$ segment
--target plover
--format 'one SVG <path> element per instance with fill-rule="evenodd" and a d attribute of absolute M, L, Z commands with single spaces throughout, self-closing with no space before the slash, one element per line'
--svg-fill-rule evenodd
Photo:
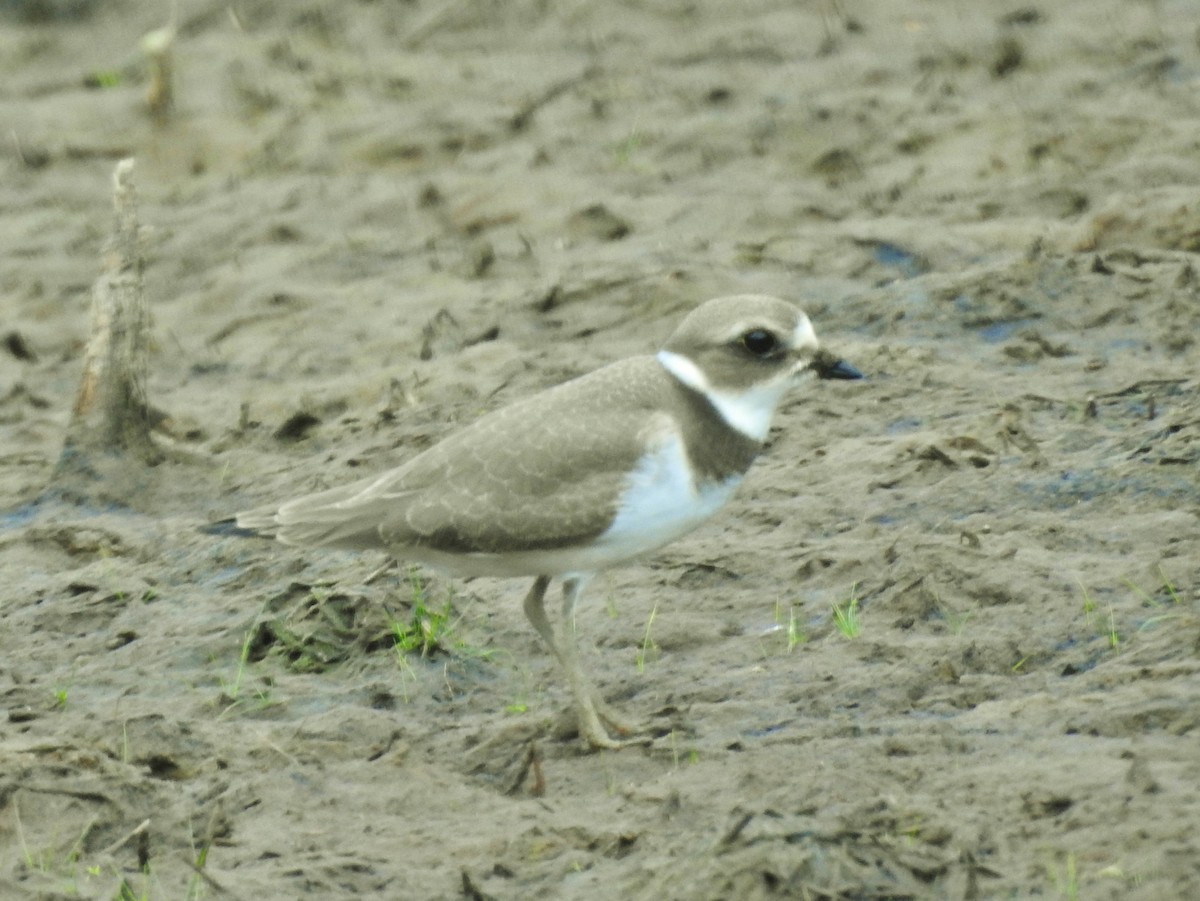
<path fill-rule="evenodd" d="M 588 681 L 580 662 L 574 616 L 577 601 L 589 575 L 653 551 L 695 529 L 728 501 L 766 441 L 774 412 L 788 388 L 806 375 L 829 379 L 862 378 L 855 368 L 820 349 L 808 316 L 792 304 L 770 296 L 746 295 L 711 299 L 687 315 L 657 355 L 624 359 L 488 414 L 395 469 L 339 487 L 237 514 L 237 526 L 294 545 L 386 550 L 399 559 L 422 563 L 461 576 L 535 577 L 523 605 L 529 621 L 564 669 L 572 692 L 580 736 L 593 747 L 610 748 L 626 745 L 607 730 L 629 733 Z M 563 582 L 562 622 L 557 635 L 543 607 L 547 586 L 555 577 Z"/>

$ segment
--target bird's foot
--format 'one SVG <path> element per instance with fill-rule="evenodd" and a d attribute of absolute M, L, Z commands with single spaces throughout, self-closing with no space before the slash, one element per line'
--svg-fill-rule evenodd
<path fill-rule="evenodd" d="M 598 694 L 593 694 L 592 705 L 597 716 L 607 729 L 622 737 L 631 736 L 645 731 L 641 726 L 633 724 L 617 713 L 615 709 Z"/>
<path fill-rule="evenodd" d="M 615 738 L 601 726 L 597 729 L 581 726 L 579 731 L 580 737 L 586 745 L 593 749 L 600 750 L 619 750 L 632 747 L 649 747 L 652 743 L 652 738 L 648 735 L 636 735 L 625 738 Z"/>
<path fill-rule="evenodd" d="M 651 744 L 652 738 L 620 718 L 609 704 L 593 692 L 577 710 L 577 718 L 580 738 L 592 748 L 614 750 L 631 747 L 645 747 Z"/>

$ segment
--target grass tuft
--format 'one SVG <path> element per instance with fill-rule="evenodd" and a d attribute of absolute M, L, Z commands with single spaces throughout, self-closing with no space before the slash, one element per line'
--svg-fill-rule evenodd
<path fill-rule="evenodd" d="M 1046 867 L 1049 875 L 1054 882 L 1059 896 L 1064 901 L 1080 901 L 1080 883 L 1076 855 L 1072 853 L 1068 853 L 1061 869 L 1053 862 L 1049 862 Z"/>
<path fill-rule="evenodd" d="M 787 650 L 789 654 L 793 651 L 796 646 L 806 643 L 808 639 L 807 634 L 799 622 L 796 615 L 796 610 L 794 606 L 789 605 L 787 626 L 786 628 Z"/>
<path fill-rule="evenodd" d="M 851 588 L 849 598 L 843 603 L 833 605 L 832 610 L 835 624 L 839 632 L 848 639 L 853 639 L 859 636 L 861 632 L 861 622 L 859 616 L 859 599 L 857 595 L 857 582 Z"/>
<path fill-rule="evenodd" d="M 237 669 L 232 680 L 227 682 L 223 677 L 220 681 L 222 693 L 232 702 L 238 701 L 243 679 L 245 674 L 253 642 L 257 632 L 257 617 L 256 622 L 247 630 L 242 643 Z"/>
<path fill-rule="evenodd" d="M 1079 583 L 1083 598 L 1083 611 L 1088 627 L 1094 629 L 1094 623 L 1093 616 L 1097 608 L 1096 602 L 1085 585 L 1080 581 Z"/>
<path fill-rule="evenodd" d="M 388 622 L 393 634 L 397 653 L 404 654 L 419 651 L 422 658 L 438 651 L 447 652 L 451 643 L 452 625 L 452 597 L 448 596 L 444 607 L 440 610 L 430 607 L 425 583 L 415 567 L 410 569 L 408 576 L 411 594 L 411 614 L 407 623 L 388 614 Z"/>
<path fill-rule="evenodd" d="M 648 656 L 658 651 L 658 647 L 652 637 L 652 627 L 657 614 L 657 602 L 652 609 L 646 624 L 643 640 L 637 654 L 636 663 L 637 672 L 640 674 L 644 673 Z"/>

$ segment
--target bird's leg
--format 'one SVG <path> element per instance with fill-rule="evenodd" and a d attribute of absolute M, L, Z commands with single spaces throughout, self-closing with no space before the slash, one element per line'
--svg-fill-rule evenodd
<path fill-rule="evenodd" d="M 575 603 L 583 590 L 584 580 L 576 577 L 563 580 L 563 665 L 571 682 L 571 690 L 575 692 L 576 704 L 582 706 L 585 701 L 595 717 L 620 733 L 627 735 L 637 732 L 637 728 L 622 720 L 607 702 L 590 684 L 580 662 L 580 649 L 575 624 Z M 621 747 L 632 744 L 643 744 L 636 741 L 619 741 L 613 746 Z"/>
<path fill-rule="evenodd" d="M 580 664 L 575 634 L 573 617 L 574 603 L 583 585 L 579 579 L 571 579 L 564 582 L 564 639 L 561 643 L 557 640 L 544 608 L 544 597 L 550 577 L 538 576 L 524 600 L 524 609 L 527 617 L 543 641 L 559 661 L 566 673 L 575 703 L 580 735 L 592 746 L 598 748 L 620 748 L 625 744 L 612 738 L 600 720 L 609 718 L 598 713 L 596 699 Z M 607 710 L 607 706 L 601 702 L 601 707 Z"/>
<path fill-rule="evenodd" d="M 572 632 L 564 622 L 564 631 L 572 635 L 571 639 L 562 643 L 558 641 L 544 608 L 544 596 L 550 581 L 549 577 L 539 576 L 531 587 L 524 601 L 524 610 L 530 622 L 566 672 L 575 703 L 579 729 L 582 736 L 591 746 L 609 748 L 618 746 L 604 728 L 595 709 L 591 691 L 580 666 Z M 575 594 L 579 593 L 577 580 L 564 584 L 564 593 L 569 583 L 575 585 Z"/>
<path fill-rule="evenodd" d="M 558 649 L 553 630 L 546 615 L 544 607 L 544 596 L 550 581 L 550 577 L 538 576 L 524 599 L 523 605 L 525 614 L 543 641 L 561 662 L 561 656 Z"/>

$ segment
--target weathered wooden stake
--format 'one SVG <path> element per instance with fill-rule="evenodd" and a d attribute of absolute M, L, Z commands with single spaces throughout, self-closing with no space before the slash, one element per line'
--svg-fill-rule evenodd
<path fill-rule="evenodd" d="M 103 258 L 102 273 L 92 288 L 91 329 L 84 360 L 84 369 L 56 473 L 87 472 L 102 476 L 95 468 L 104 459 L 116 458 L 151 466 L 164 457 L 152 439 L 145 391 L 148 316 L 143 291 L 143 260 L 140 252 L 136 196 L 133 180 L 133 158 L 119 161 L 114 172 L 114 228 Z"/>
<path fill-rule="evenodd" d="M 148 108 L 155 121 L 161 125 L 167 122 L 174 107 L 173 60 L 173 47 L 175 32 L 173 24 L 150 32 L 143 37 L 141 47 L 147 58 L 149 81 L 146 98 Z"/>

